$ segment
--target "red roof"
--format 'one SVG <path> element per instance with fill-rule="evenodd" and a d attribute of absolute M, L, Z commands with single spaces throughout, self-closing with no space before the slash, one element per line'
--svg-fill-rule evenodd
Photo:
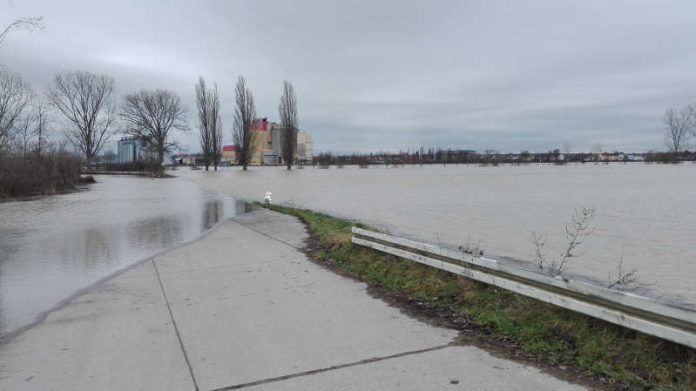
<path fill-rule="evenodd" d="M 237 151 L 238 147 L 235 145 L 223 145 L 223 152 L 230 152 Z"/>
<path fill-rule="evenodd" d="M 252 126 L 252 130 L 257 131 L 267 131 L 268 129 L 268 123 L 266 118 L 261 118 L 263 119 L 258 119 L 253 121 Z"/>

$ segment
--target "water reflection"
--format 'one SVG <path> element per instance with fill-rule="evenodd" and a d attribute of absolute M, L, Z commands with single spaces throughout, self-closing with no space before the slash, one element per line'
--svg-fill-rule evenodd
<path fill-rule="evenodd" d="M 251 212 L 254 208 L 255 208 L 253 204 L 243 201 L 239 200 L 235 200 L 234 202 L 235 206 L 235 215 L 238 215 Z"/>
<path fill-rule="evenodd" d="M 210 228 L 219 221 L 219 216 L 221 209 L 221 203 L 218 201 L 208 201 L 204 209 L 203 216 L 203 224 L 206 229 Z"/>
<path fill-rule="evenodd" d="M 187 223 L 186 219 L 179 216 L 163 216 L 140 221 L 131 225 L 127 231 L 128 237 L 128 243 L 141 249 L 147 251 L 148 249 L 165 248 L 182 242 L 184 238 L 184 228 Z"/>
<path fill-rule="evenodd" d="M 50 308 L 74 292 L 123 267 L 153 255 L 169 247 L 194 239 L 204 230 L 227 218 L 248 211 L 248 206 L 231 198 L 204 191 L 196 185 L 179 179 L 156 181 L 142 178 L 124 177 L 100 177 L 98 182 L 89 191 L 20 202 L 8 202 L 0 204 L 0 335 L 29 323 L 40 313 Z"/>
<path fill-rule="evenodd" d="M 114 259 L 109 256 L 116 250 L 110 248 L 109 237 L 98 228 L 91 227 L 81 232 L 77 232 L 69 241 L 64 241 L 61 250 L 61 260 L 64 267 L 83 267 L 87 269 L 93 269 L 106 262 L 107 266 Z"/>

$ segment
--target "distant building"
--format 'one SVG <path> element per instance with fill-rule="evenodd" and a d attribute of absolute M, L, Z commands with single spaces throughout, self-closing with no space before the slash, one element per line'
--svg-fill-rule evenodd
<path fill-rule="evenodd" d="M 232 144 L 225 144 L 222 148 L 222 153 L 221 160 L 229 162 L 231 164 L 237 164 L 238 162 L 237 152 L 238 148 L 236 145 Z"/>
<path fill-rule="evenodd" d="M 183 153 L 181 154 L 171 155 L 171 159 L 173 164 L 176 165 L 189 165 L 187 166 L 195 165 L 197 158 L 198 157 L 194 154 Z"/>
<path fill-rule="evenodd" d="M 299 163 L 306 164 L 311 164 L 313 160 L 313 142 L 309 133 L 302 131 L 298 132 L 297 148 L 296 155 L 296 159 Z"/>
<path fill-rule="evenodd" d="M 130 163 L 140 161 L 145 161 L 156 162 L 158 158 L 157 153 L 151 149 L 147 139 L 140 137 L 134 137 L 128 136 L 120 139 L 117 143 L 117 148 L 118 152 L 116 158 L 118 163 Z M 164 152 L 162 164 L 173 161 L 173 156 L 168 152 Z"/>
<path fill-rule="evenodd" d="M 253 145 L 254 152 L 251 157 L 249 163 L 252 165 L 277 164 L 277 156 L 273 149 L 271 134 L 270 129 L 272 127 L 273 123 L 268 122 L 266 118 L 262 118 L 254 121 L 252 125 L 252 130 L 255 134 L 254 139 L 254 147 Z"/>
<path fill-rule="evenodd" d="M 146 143 L 144 139 L 136 137 L 123 137 L 118 142 L 117 149 L 118 147 L 117 159 L 119 163 L 129 163 L 137 161 L 141 161 L 145 159 L 146 155 L 145 151 L 146 147 Z"/>
<path fill-rule="evenodd" d="M 619 152 L 615 152 L 607 153 L 609 152 L 606 152 L 599 154 L 599 161 L 606 162 L 610 162 L 625 161 L 626 159 L 624 154 Z"/>
<path fill-rule="evenodd" d="M 267 120 L 267 118 L 261 118 L 254 121 L 252 125 L 252 131 L 255 132 L 254 149 L 254 153 L 250 159 L 250 165 L 279 165 L 284 164 L 282 149 L 283 136 L 281 125 Z M 297 137 L 297 141 L 295 155 L 293 159 L 295 163 L 308 164 L 313 161 L 313 143 L 311 137 L 307 132 L 299 131 Z M 228 160 L 234 164 L 237 162 L 237 149 L 235 145 L 225 145 L 223 148 L 223 160 Z M 225 149 L 228 148 L 227 155 Z"/>
<path fill-rule="evenodd" d="M 642 162 L 646 160 L 642 154 L 633 153 L 631 154 L 627 154 L 626 156 L 626 160 L 629 161 L 638 162 Z"/>

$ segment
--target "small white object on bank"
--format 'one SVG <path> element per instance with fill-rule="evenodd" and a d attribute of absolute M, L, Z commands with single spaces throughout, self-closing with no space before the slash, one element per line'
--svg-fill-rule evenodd
<path fill-rule="evenodd" d="M 273 192 L 267 191 L 266 190 L 264 199 L 265 203 L 270 203 L 272 201 L 271 197 Z"/>

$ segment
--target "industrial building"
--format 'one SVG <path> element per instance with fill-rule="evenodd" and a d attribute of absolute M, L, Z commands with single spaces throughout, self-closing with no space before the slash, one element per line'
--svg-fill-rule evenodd
<path fill-rule="evenodd" d="M 118 151 L 117 158 L 119 163 L 129 163 L 137 161 L 143 161 L 146 157 L 146 143 L 144 139 L 136 137 L 123 137 L 118 142 L 117 147 Z"/>
<path fill-rule="evenodd" d="M 256 133 L 254 140 L 254 152 L 250 160 L 250 165 L 280 165 L 284 164 L 282 153 L 282 144 L 283 138 L 281 125 L 267 120 L 265 117 L 254 121 L 252 130 Z M 294 159 L 295 164 L 311 164 L 313 159 L 313 143 L 310 134 L 300 130 L 297 135 L 296 149 Z M 233 164 L 237 164 L 237 146 L 232 144 L 223 145 L 222 159 Z"/>

